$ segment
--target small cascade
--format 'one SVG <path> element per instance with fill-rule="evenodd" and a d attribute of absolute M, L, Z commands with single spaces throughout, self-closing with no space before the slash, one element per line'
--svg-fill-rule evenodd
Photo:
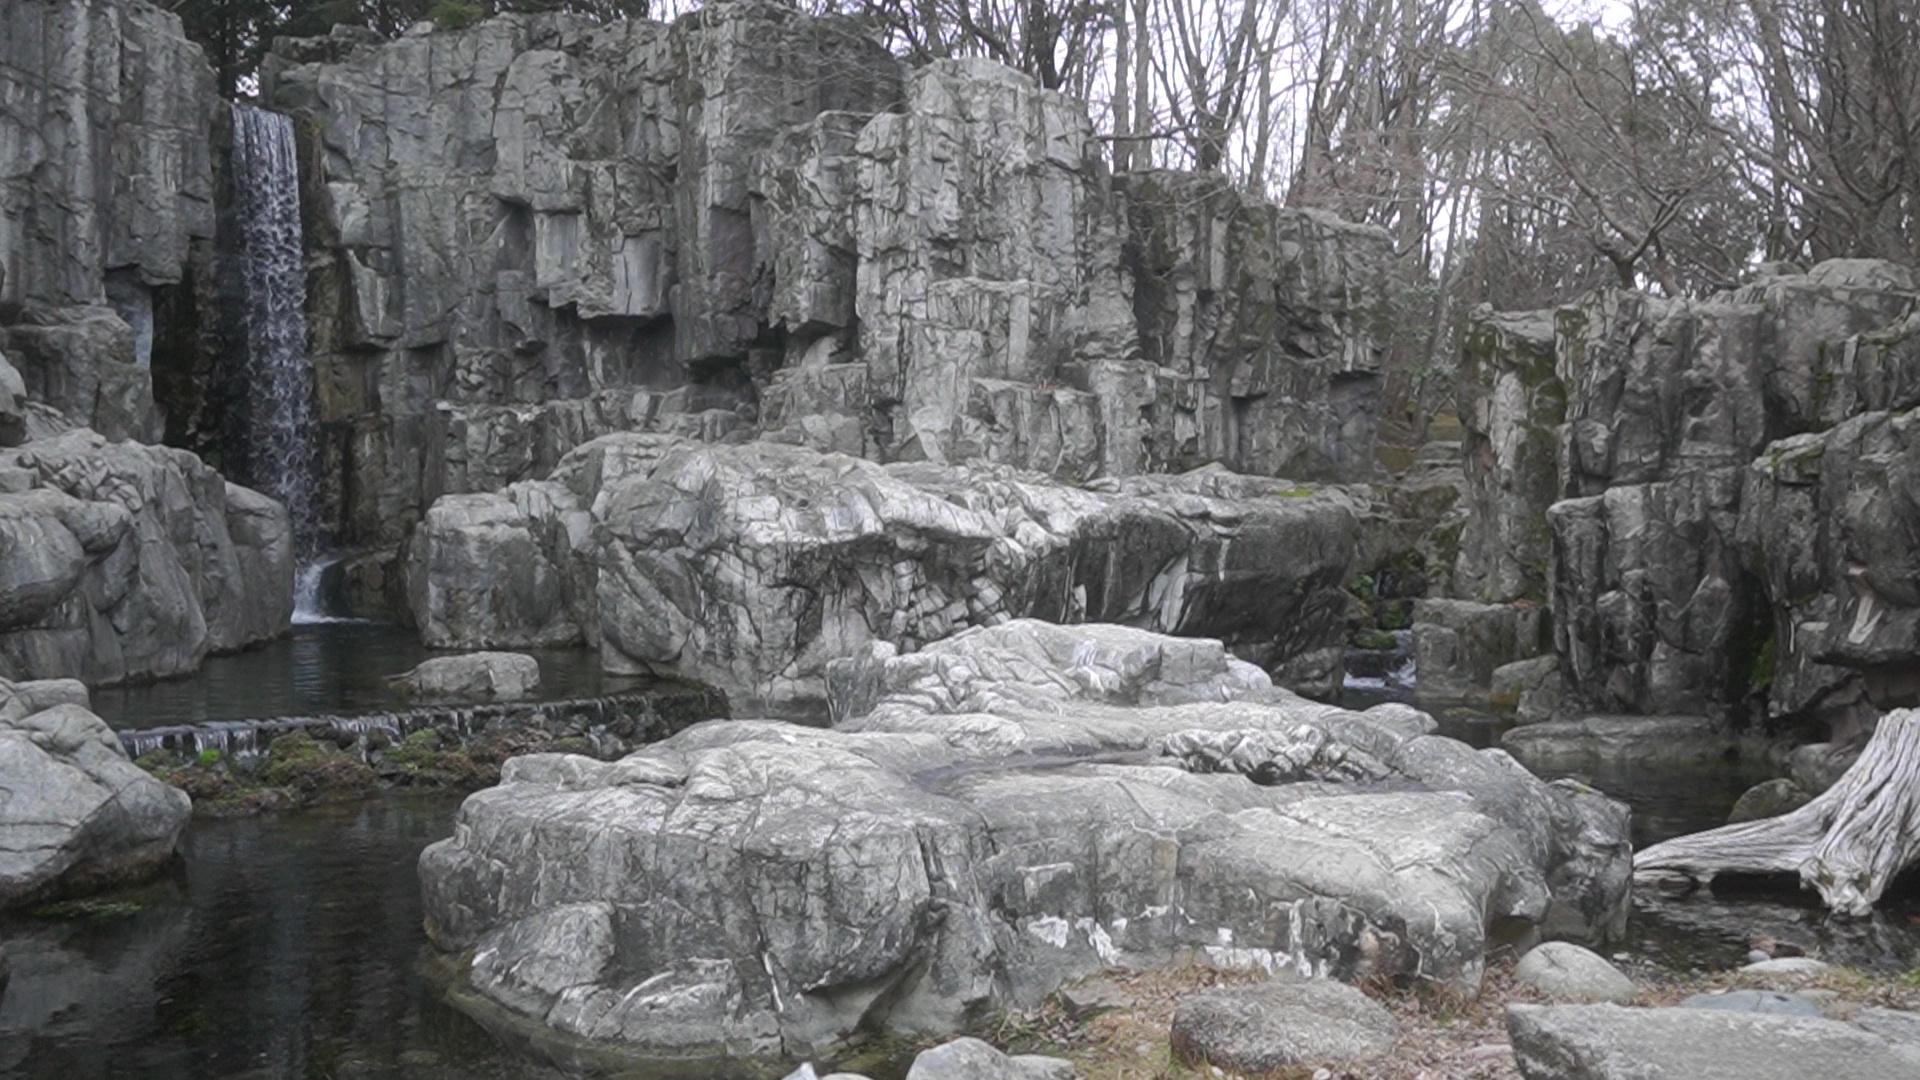
<path fill-rule="evenodd" d="M 302 730 L 317 738 L 365 743 L 367 735 L 380 731 L 396 742 L 426 727 L 454 734 L 460 742 L 499 726 L 535 726 L 546 729 L 578 730 L 597 745 L 605 738 L 619 737 L 634 742 L 653 742 L 699 720 L 725 715 L 724 701 L 703 691 L 673 690 L 640 690 L 603 696 L 539 702 L 515 702 L 468 705 L 431 705 L 349 715 L 294 716 L 220 721 L 116 731 L 123 746 L 133 759 L 162 749 L 190 758 L 210 749 L 225 755 L 244 756 L 263 752 L 277 736 Z M 608 729 L 626 734 L 613 737 Z"/>
<path fill-rule="evenodd" d="M 244 287 L 247 393 L 241 422 L 249 482 L 286 505 L 291 522 L 295 561 L 303 587 L 296 598 L 296 622 L 316 614 L 318 575 L 315 564 L 324 547 L 320 495 L 314 374 L 308 353 L 304 251 L 302 245 L 299 186 L 294 129 L 289 117 L 248 105 L 233 104 L 232 183 Z M 310 571 L 314 588 L 304 588 Z"/>

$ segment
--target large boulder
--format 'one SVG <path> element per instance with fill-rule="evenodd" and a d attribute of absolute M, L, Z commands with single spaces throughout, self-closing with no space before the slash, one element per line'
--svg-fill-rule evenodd
<path fill-rule="evenodd" d="M 1013 470 L 924 463 L 885 465 L 783 444 L 709 445 L 645 434 L 598 439 L 567 456 L 549 481 L 518 484 L 498 495 L 449 497 L 438 502 L 414 540 L 411 584 L 416 622 L 431 645 L 464 648 L 595 642 L 609 671 L 674 674 L 721 687 L 739 707 L 822 714 L 827 663 L 875 640 L 910 649 L 972 626 L 1031 616 L 1059 622 L 1118 621 L 1156 630 L 1224 637 L 1239 655 L 1268 666 L 1339 644 L 1348 578 L 1365 504 L 1357 494 L 1205 470 L 1179 477 L 1138 477 L 1077 488 Z"/>
<path fill-rule="evenodd" d="M 1920 703 L 1920 682 L 1910 675 L 1920 653 L 1920 549 L 1913 540 L 1920 527 L 1920 410 L 1864 413 L 1825 432 L 1796 436 L 1774 443 L 1746 469 L 1738 533 L 1741 549 L 1765 583 L 1769 598 L 1764 671 L 1775 712 L 1825 716 L 1838 738 L 1864 734 L 1876 716 L 1888 709 Z"/>
<path fill-rule="evenodd" d="M 544 754 L 509 761 L 501 784 L 465 802 L 453 838 L 428 848 L 419 864 L 432 940 L 460 957 L 470 1006 L 519 1013 L 560 1039 L 585 1038 L 641 1054 L 762 1053 L 828 1045 L 860 1027 L 950 1032 L 981 1009 L 1026 1006 L 1105 966 L 1202 962 L 1318 976 L 1417 976 L 1468 988 L 1477 982 L 1491 934 L 1546 921 L 1594 880 L 1614 881 L 1614 907 L 1624 895 L 1625 813 L 1609 837 L 1562 814 L 1567 792 L 1544 785 L 1503 756 L 1430 735 L 1432 720 L 1401 705 L 1361 714 L 1293 698 L 1213 641 L 1169 638 L 1119 626 L 1064 627 L 1024 620 L 968 631 L 904 656 L 881 644 L 832 671 L 839 725 L 831 730 L 740 720 L 699 725 L 617 762 Z M 1578 866 L 1581 880 L 1556 880 L 1556 871 Z"/>
<path fill-rule="evenodd" d="M 192 672 L 210 652 L 232 651 L 285 632 L 292 606 L 292 556 L 287 511 L 271 499 L 227 482 L 189 452 L 134 443 L 110 443 L 91 431 L 77 430 L 0 451 L 0 676 L 19 678 L 76 677 L 95 684 Z"/>
<path fill-rule="evenodd" d="M 191 804 L 186 794 L 153 778 L 130 761 L 112 729 L 82 705 L 69 702 L 42 709 L 34 708 L 45 695 L 67 696 L 63 689 L 0 681 L 0 791 L 7 793 L 0 801 L 0 909 L 128 882 L 153 872 L 172 857 L 179 834 L 191 816 Z"/>
<path fill-rule="evenodd" d="M 1513 1005 L 1507 1011 L 1507 1026 L 1520 1071 L 1527 1080 L 1637 1080 L 1723 1076 L 1754 1080 L 1801 1080 L 1820 1076 L 1897 1077 L 1920 1075 L 1920 1044 L 1893 1041 L 1839 1021 L 1811 1017 L 1686 1008 L 1626 1008 L 1610 1004 L 1545 1006 Z"/>

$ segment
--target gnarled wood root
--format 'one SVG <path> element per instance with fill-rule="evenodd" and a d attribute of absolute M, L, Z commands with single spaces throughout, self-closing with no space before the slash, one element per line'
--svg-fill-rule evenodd
<path fill-rule="evenodd" d="M 1721 873 L 1798 873 L 1803 884 L 1816 890 L 1833 913 L 1865 918 L 1896 874 L 1920 861 L 1920 709 L 1905 709 L 1884 716 L 1859 759 L 1834 786 L 1803 807 L 1782 816 L 1736 824 L 1668 840 L 1639 852 L 1634 859 L 1635 876 L 1678 873 L 1704 883 Z"/>

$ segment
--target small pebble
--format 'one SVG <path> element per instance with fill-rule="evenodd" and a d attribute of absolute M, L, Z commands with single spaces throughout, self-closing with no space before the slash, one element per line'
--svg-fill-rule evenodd
<path fill-rule="evenodd" d="M 1747 963 L 1759 963 L 1772 959 L 1770 954 L 1761 950 L 1755 949 L 1748 952 L 1747 957 Z"/>
<path fill-rule="evenodd" d="M 1315 1071 L 1312 1075 L 1312 1080 L 1332 1080 L 1332 1072 L 1328 1069 L 1322 1068 Z"/>

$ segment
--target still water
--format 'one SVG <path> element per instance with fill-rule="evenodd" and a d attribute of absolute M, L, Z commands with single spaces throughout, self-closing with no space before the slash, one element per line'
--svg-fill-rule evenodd
<path fill-rule="evenodd" d="M 216 721 L 291 716 L 338 715 L 393 709 L 404 704 L 389 680 L 430 657 L 453 654 L 425 648 L 411 630 L 386 624 L 322 623 L 296 626 L 290 634 L 253 650 L 211 658 L 192 677 L 92 690 L 93 709 L 116 728 L 145 728 Z M 650 685 L 650 679 L 602 674 L 595 652 L 585 649 L 532 649 L 541 666 L 541 684 L 535 700 L 599 697 Z"/>
<path fill-rule="evenodd" d="M 427 953 L 415 866 L 420 849 L 450 833 L 456 798 L 389 795 L 364 802 L 255 819 L 194 821 L 185 835 L 181 865 L 167 880 L 109 899 L 95 915 L 55 919 L 21 915 L 0 919 L 0 936 L 14 972 L 0 1003 L 0 1079 L 123 1077 L 163 1080 L 457 1080 L 542 1079 L 560 1074 L 527 1058 L 442 1003 L 423 972 Z M 115 710 L 120 721 L 170 722 L 278 711 L 336 712 L 381 690 L 375 681 L 425 655 L 404 635 L 367 627 L 313 627 L 269 650 L 215 661 L 198 679 L 100 695 L 103 712 Z M 1652 970 L 1724 969 L 1742 961 L 1749 932 L 1770 933 L 1847 962 L 1883 966 L 1920 963 L 1919 909 L 1896 907 L 1869 924 L 1829 925 L 1812 905 L 1796 905 L 1775 895 L 1637 900 L 1628 941 L 1615 950 L 1630 968 Z M 1750 777 L 1616 770 L 1582 778 L 1633 803 L 1639 844 L 1719 823 Z M 1481 746 L 1497 742 L 1499 722 L 1458 716 L 1445 720 L 1448 732 Z M 549 663 L 548 679 L 573 678 Z"/>

